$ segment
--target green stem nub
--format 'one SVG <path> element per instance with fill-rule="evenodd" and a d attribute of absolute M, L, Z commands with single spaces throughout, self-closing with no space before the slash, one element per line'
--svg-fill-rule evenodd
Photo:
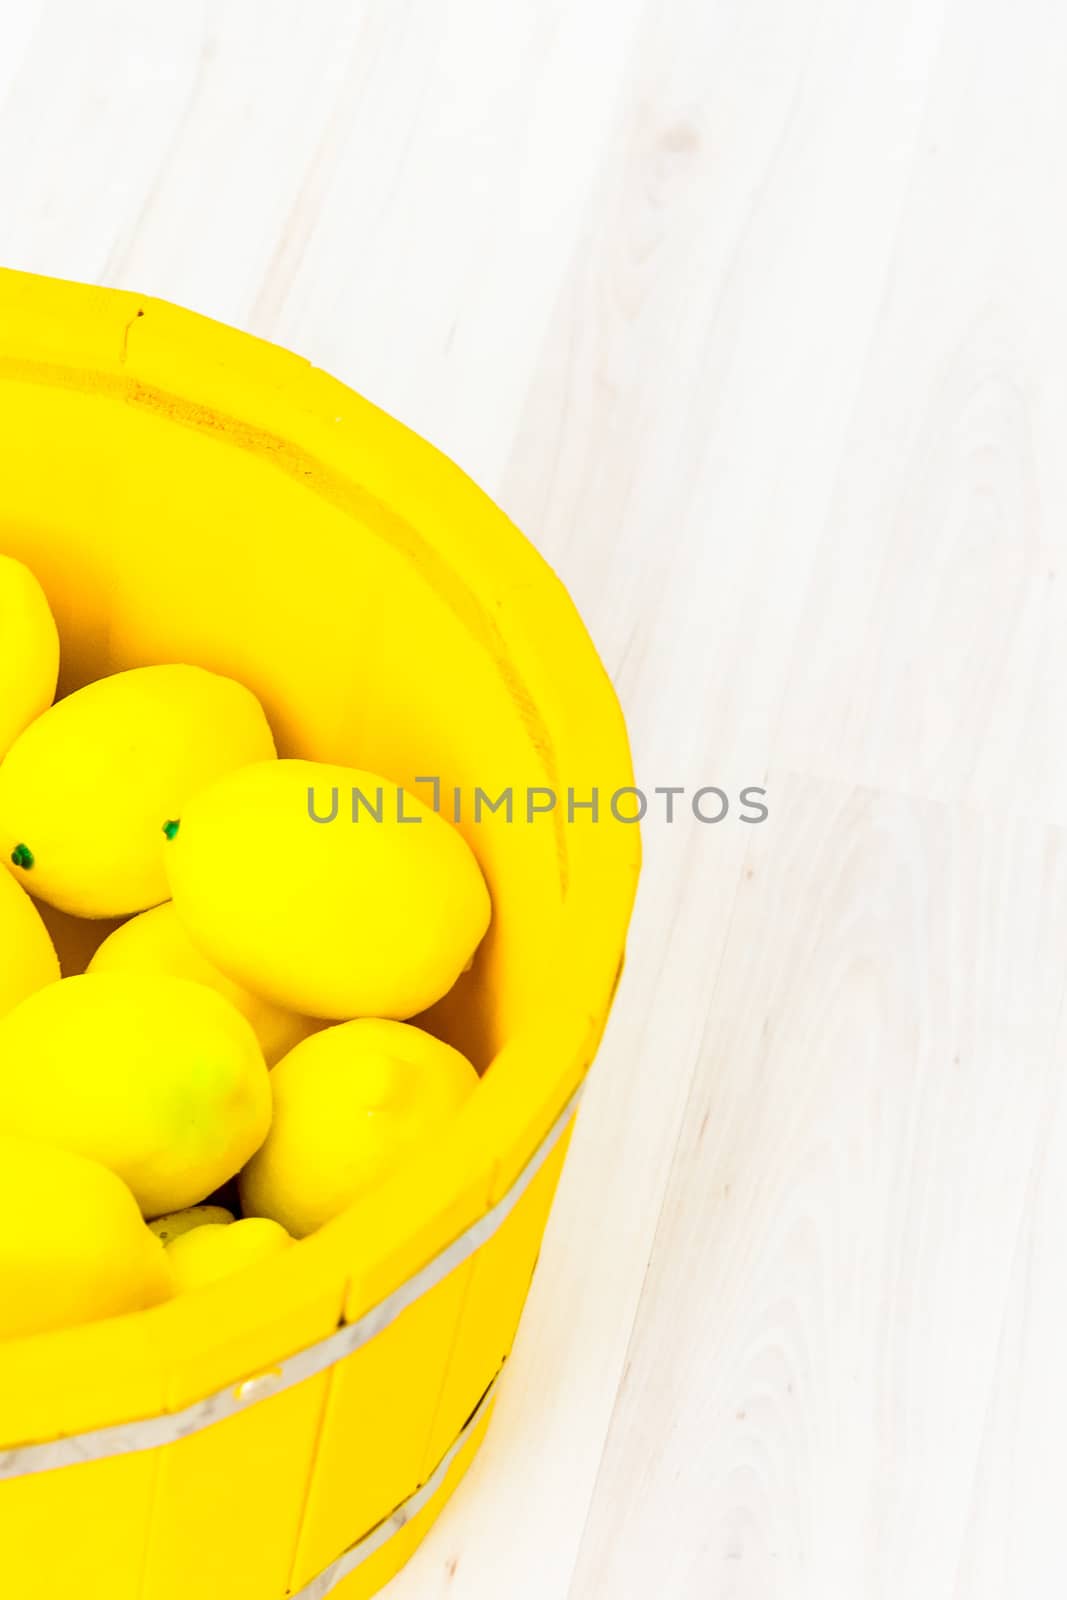
<path fill-rule="evenodd" d="M 169 820 L 163 826 L 163 831 L 168 841 L 172 841 L 177 836 L 180 826 L 180 820 Z"/>
<path fill-rule="evenodd" d="M 11 860 L 14 865 L 25 870 L 31 870 L 35 863 L 34 855 L 27 845 L 20 842 L 11 853 Z"/>

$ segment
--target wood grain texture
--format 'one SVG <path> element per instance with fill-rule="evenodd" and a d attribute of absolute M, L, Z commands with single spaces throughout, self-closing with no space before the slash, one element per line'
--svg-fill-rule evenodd
<path fill-rule="evenodd" d="M 501 500 L 568 581 L 623 695 L 643 785 L 767 784 L 772 814 L 762 827 L 652 818 L 628 972 L 578 1128 L 532 1297 L 487 1445 L 441 1524 L 390 1592 L 399 1600 L 1045 1600 L 1067 1593 L 1062 1517 L 1067 1181 L 1067 660 L 1067 335 L 1064 317 L 1067 13 L 1044 0 L 323 0 L 41 3 L 0 10 L 0 261 L 164 295 L 299 349 L 438 442 Z"/>

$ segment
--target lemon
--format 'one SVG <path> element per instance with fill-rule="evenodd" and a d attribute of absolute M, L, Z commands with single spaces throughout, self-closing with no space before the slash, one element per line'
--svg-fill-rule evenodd
<path fill-rule="evenodd" d="M 228 1225 L 205 1225 L 186 1232 L 166 1247 L 175 1292 L 180 1293 L 203 1287 L 282 1252 L 294 1243 L 288 1233 L 279 1225 L 266 1219 L 244 1219 Z"/>
<path fill-rule="evenodd" d="M 187 934 L 169 901 L 124 923 L 104 941 L 89 964 L 88 971 L 161 973 L 198 982 L 215 989 L 241 1012 L 252 1025 L 269 1067 L 315 1029 L 318 1024 L 279 1007 L 234 983 L 200 953 Z"/>
<path fill-rule="evenodd" d="M 165 1244 L 169 1244 L 186 1233 L 204 1226 L 227 1226 L 234 1222 L 233 1214 L 225 1208 L 217 1205 L 199 1205 L 165 1215 L 152 1220 L 148 1225 L 152 1233 Z"/>
<path fill-rule="evenodd" d="M 269 1076 L 257 1041 L 248 1021 L 211 989 L 177 978 L 139 975 L 100 974 L 71 977 L 32 994 L 0 1021 L 0 1132 L 44 1139 L 102 1162 L 128 1184 L 146 1216 L 158 1216 L 198 1203 L 236 1173 L 265 1138 L 271 1115 Z"/>
<path fill-rule="evenodd" d="M 83 917 L 123 916 L 168 899 L 163 848 L 191 793 L 231 769 L 273 757 L 274 745 L 264 713 L 252 693 L 233 681 L 193 666 L 171 665 L 136 669 L 104 678 L 57 702 L 18 736 L 0 767 L 0 851 L 30 893 L 68 913 Z"/>
<path fill-rule="evenodd" d="M 0 1018 L 32 993 L 58 980 L 60 973 L 58 957 L 44 922 L 32 901 L 12 878 L 0 870 Z"/>
<path fill-rule="evenodd" d="M 50 706 L 56 689 L 59 666 L 59 640 L 56 626 L 42 588 L 30 570 L 12 557 L 0 556 L 0 758 L 6 753 L 19 734 Z"/>
<path fill-rule="evenodd" d="M 300 1044 L 276 1066 L 271 1076 L 274 1110 L 270 1135 L 238 1180 L 245 1215 L 273 1218 L 297 1238 L 309 1234 L 379 1183 L 418 1142 L 436 1133 L 455 1115 L 479 1083 L 474 1067 L 458 1051 L 412 1025 L 386 1020 L 360 1019 L 325 1030 Z"/>
<path fill-rule="evenodd" d="M 147 1229 L 130 1190 L 106 1167 L 70 1151 L 35 1141 L 0 1135 L 0 1339 L 55 1330 L 146 1308 L 167 1298 L 173 1289 L 164 1247 Z"/>
<path fill-rule="evenodd" d="M 490 898 L 475 857 L 459 832 L 422 802 L 372 773 L 296 760 L 252 764 L 199 791 L 184 808 L 180 829 L 164 856 L 176 911 L 198 947 L 234 981 L 292 1011 L 332 1021 L 371 1016 L 398 1019 L 414 1016 L 445 994 L 468 964 L 490 921 Z M 354 789 L 377 808 L 381 789 L 380 822 L 358 807 L 359 821 L 352 821 Z M 332 791 L 338 792 L 338 815 L 332 822 L 315 821 L 311 813 L 328 816 Z M 398 819 L 398 796 L 406 819 Z"/>

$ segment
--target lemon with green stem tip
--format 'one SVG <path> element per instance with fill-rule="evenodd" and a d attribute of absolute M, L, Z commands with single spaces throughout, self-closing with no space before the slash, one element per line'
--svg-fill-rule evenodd
<path fill-rule="evenodd" d="M 354 769 L 289 759 L 247 766 L 198 791 L 184 808 L 179 831 L 164 853 L 175 909 L 197 947 L 235 982 L 301 1014 L 333 1021 L 364 1017 L 406 1019 L 428 1008 L 451 988 L 470 961 L 490 922 L 490 897 L 476 857 L 459 831 L 417 798 L 378 775 Z M 353 792 L 368 797 L 371 810 L 351 803 Z M 316 821 L 333 809 L 334 821 Z"/>
<path fill-rule="evenodd" d="M 163 852 L 190 796 L 228 771 L 275 756 L 273 737 L 262 709 L 252 692 L 234 681 L 194 666 L 175 664 L 132 669 L 95 681 L 56 703 L 17 737 L 0 766 L 0 848 L 4 861 L 29 892 L 61 910 L 80 917 L 99 918 L 135 913 L 169 899 Z"/>

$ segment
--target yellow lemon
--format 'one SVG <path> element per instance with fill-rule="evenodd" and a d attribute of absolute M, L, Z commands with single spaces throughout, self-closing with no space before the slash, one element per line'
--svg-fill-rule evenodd
<path fill-rule="evenodd" d="M 165 1215 L 152 1220 L 148 1225 L 152 1233 L 165 1244 L 169 1244 L 186 1233 L 204 1226 L 227 1226 L 234 1222 L 233 1214 L 225 1208 L 217 1205 L 199 1205 Z"/>
<path fill-rule="evenodd" d="M 57 702 L 18 737 L 0 766 L 0 851 L 25 887 L 38 898 L 78 917 L 124 916 L 168 899 L 163 848 L 191 794 L 229 770 L 274 756 L 274 742 L 264 714 L 253 694 L 236 682 L 193 666 L 171 665 L 136 669 L 104 678 Z"/>
<path fill-rule="evenodd" d="M 314 1017 L 339 1020 L 363 1017 L 407 1018 L 427 1008 L 452 988 L 486 931 L 490 917 L 490 898 L 476 859 L 459 832 L 426 805 L 375 774 L 294 759 L 250 765 L 199 791 L 184 808 L 180 830 L 164 854 L 175 909 L 197 946 L 236 982 L 284 1007 Z"/>
<path fill-rule="evenodd" d="M 32 993 L 58 980 L 60 973 L 59 961 L 51 939 L 39 913 L 31 900 L 11 877 L 0 870 L 0 1018 Z"/>
<path fill-rule="evenodd" d="M 211 989 L 178 978 L 100 973 L 69 978 L 31 995 L 0 1021 L 0 1132 L 44 1139 L 102 1162 L 128 1184 L 146 1216 L 158 1216 L 198 1203 L 234 1175 L 260 1145 L 268 1130 L 271 1112 L 269 1074 L 248 1021 Z"/>
<path fill-rule="evenodd" d="M 203 1287 L 276 1255 L 290 1247 L 293 1241 L 285 1229 L 268 1219 L 242 1219 L 227 1225 L 205 1225 L 186 1232 L 169 1244 L 166 1251 L 175 1291 L 181 1293 Z"/>
<path fill-rule="evenodd" d="M 270 1003 L 230 980 L 196 948 L 169 901 L 124 923 L 103 942 L 89 964 L 89 972 L 126 972 L 163 973 L 201 983 L 217 990 L 248 1019 L 256 1034 L 269 1067 L 318 1027 L 317 1023 Z"/>
<path fill-rule="evenodd" d="M 163 1245 L 147 1229 L 132 1194 L 122 1181 L 98 1162 L 45 1143 L 0 1135 L 0 1339 L 31 1335 L 143 1309 L 169 1297 L 172 1283 Z"/>
<path fill-rule="evenodd" d="M 0 556 L 0 759 L 23 730 L 50 706 L 56 690 L 59 666 L 59 640 L 56 626 L 42 588 L 30 570 L 12 557 Z"/>
<path fill-rule="evenodd" d="M 298 1238 L 309 1234 L 379 1183 L 418 1142 L 437 1133 L 458 1111 L 479 1083 L 474 1068 L 460 1052 L 410 1024 L 363 1018 L 323 1031 L 300 1044 L 276 1066 L 271 1076 L 274 1110 L 270 1135 L 239 1179 L 242 1208 L 247 1215 L 273 1218 Z"/>

